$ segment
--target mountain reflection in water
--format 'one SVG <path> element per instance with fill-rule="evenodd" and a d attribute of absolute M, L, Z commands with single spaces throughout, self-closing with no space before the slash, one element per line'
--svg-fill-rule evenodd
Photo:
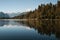
<path fill-rule="evenodd" d="M 0 39 L 4 40 L 2 39 L 6 40 L 10 40 L 8 39 L 13 40 L 19 40 L 17 39 L 24 40 L 59 40 L 60 38 L 60 24 L 59 26 L 60 21 L 56 21 L 52 20 L 53 21 L 47 20 L 41 20 L 43 21 L 38 20 L 34 20 L 22 21 L 16 21 L 12 20 L 14 21 L 8 20 L 0 20 Z M 9 28 L 8 29 L 8 27 L 9 27 Z"/>
<path fill-rule="evenodd" d="M 0 20 L 0 27 L 6 25 L 8 25 L 9 21 L 7 20 L 8 21 L 4 20 Z"/>

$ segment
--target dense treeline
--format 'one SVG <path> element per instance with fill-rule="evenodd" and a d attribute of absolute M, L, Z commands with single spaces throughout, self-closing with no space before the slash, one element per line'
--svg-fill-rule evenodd
<path fill-rule="evenodd" d="M 13 18 L 20 19 L 60 19 L 60 2 L 56 3 L 58 4 L 52 4 L 52 3 L 44 5 L 44 4 L 39 5 L 38 8 L 33 11 L 27 12 L 25 12 L 27 13 L 19 16 L 17 16 Z"/>

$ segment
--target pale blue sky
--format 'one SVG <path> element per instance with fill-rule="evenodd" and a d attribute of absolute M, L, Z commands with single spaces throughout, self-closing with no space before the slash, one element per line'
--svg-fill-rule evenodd
<path fill-rule="evenodd" d="M 52 2 L 50 3 L 56 4 L 57 2 L 57 0 L 0 0 L 0 11 L 7 13 L 18 12 L 23 12 L 31 10 L 33 10 L 38 7 L 38 5 L 42 4 L 46 4 Z"/>

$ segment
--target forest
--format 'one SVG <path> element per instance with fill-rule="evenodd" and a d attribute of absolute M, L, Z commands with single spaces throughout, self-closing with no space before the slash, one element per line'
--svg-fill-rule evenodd
<path fill-rule="evenodd" d="M 60 19 L 60 1 L 58 2 L 56 3 L 58 4 L 54 4 L 50 3 L 45 5 L 43 4 L 39 5 L 38 8 L 32 11 L 26 12 L 26 14 L 20 15 L 13 17 L 13 19 L 27 19 L 31 20 L 32 19 L 36 20 L 37 18 L 37 20 L 42 19 Z"/>

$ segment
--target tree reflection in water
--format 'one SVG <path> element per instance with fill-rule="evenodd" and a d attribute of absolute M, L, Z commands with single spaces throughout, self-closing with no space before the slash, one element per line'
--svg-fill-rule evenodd
<path fill-rule="evenodd" d="M 50 37 L 51 34 L 55 34 L 57 38 L 60 38 L 60 20 L 30 20 L 26 21 L 18 21 L 18 23 L 26 25 L 27 27 L 30 26 L 28 27 L 33 28 L 39 32 L 37 33 L 49 35 Z"/>

